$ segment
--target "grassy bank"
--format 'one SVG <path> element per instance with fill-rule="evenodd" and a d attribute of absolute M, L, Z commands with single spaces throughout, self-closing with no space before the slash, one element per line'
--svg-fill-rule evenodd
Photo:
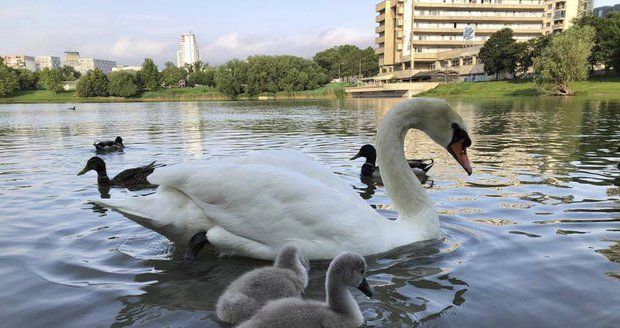
<path fill-rule="evenodd" d="M 75 91 L 65 91 L 56 94 L 50 91 L 44 90 L 38 90 L 18 91 L 13 96 L 0 98 L 0 103 L 62 103 L 85 102 L 134 102 L 199 101 L 228 100 L 228 97 L 211 87 L 196 87 L 192 88 L 182 88 L 164 89 L 152 91 L 147 91 L 138 96 L 129 98 L 111 97 L 95 97 L 81 98 L 76 96 Z M 265 93 L 258 96 L 252 97 L 245 95 L 240 95 L 237 99 L 244 100 L 273 99 L 283 100 L 290 99 L 333 99 L 345 97 L 345 90 L 346 83 L 332 83 L 318 89 L 314 90 L 291 92 Z"/>
<path fill-rule="evenodd" d="M 473 96 L 482 97 L 499 97 L 522 96 L 535 96 L 539 95 L 538 91 L 534 83 L 530 80 L 515 80 L 512 81 L 465 82 L 442 84 L 435 88 L 419 95 L 419 96 L 440 97 L 448 97 L 452 96 L 463 97 Z M 620 76 L 598 76 L 586 81 L 576 82 L 571 84 L 576 96 L 594 96 L 598 95 L 613 96 L 620 96 Z"/>

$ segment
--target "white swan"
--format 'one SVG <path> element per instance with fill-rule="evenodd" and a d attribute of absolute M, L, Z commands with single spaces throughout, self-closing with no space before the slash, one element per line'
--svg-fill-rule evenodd
<path fill-rule="evenodd" d="M 417 128 L 426 133 L 437 143 L 446 148 L 470 175 L 472 171 L 465 150 L 471 143 L 463 119 L 442 99 L 416 98 L 395 105 L 382 121 L 377 132 L 378 159 L 386 189 L 399 215 L 396 221 L 387 220 L 374 210 L 345 182 L 320 163 L 299 152 L 289 150 L 260 152 L 247 156 L 165 167 L 149 175 L 149 181 L 160 186 L 154 195 L 120 200 L 99 200 L 95 202 L 144 219 L 138 222 L 165 235 L 174 242 L 185 244 L 195 234 L 206 231 L 206 237 L 188 245 L 188 253 L 191 259 L 207 240 L 222 254 L 245 256 L 262 259 L 274 259 L 280 248 L 286 244 L 295 244 L 308 259 L 331 259 L 343 251 L 354 251 L 364 255 L 378 254 L 406 244 L 436 238 L 440 235 L 438 217 L 429 197 L 410 168 L 404 154 L 404 138 L 408 129 Z"/>

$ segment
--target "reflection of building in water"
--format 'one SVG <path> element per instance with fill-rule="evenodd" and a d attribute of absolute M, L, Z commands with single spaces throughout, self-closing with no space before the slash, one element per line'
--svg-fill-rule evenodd
<path fill-rule="evenodd" d="M 184 103 L 183 107 L 178 109 L 179 112 L 181 132 L 183 136 L 183 148 L 194 157 L 199 158 L 203 155 L 203 148 L 202 143 L 205 131 L 203 131 L 202 118 L 202 114 L 199 103 Z"/>

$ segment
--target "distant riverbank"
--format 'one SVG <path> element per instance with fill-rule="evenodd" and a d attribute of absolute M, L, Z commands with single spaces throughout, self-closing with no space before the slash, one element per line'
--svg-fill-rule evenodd
<path fill-rule="evenodd" d="M 196 87 L 192 88 L 180 88 L 164 89 L 152 91 L 147 91 L 138 96 L 126 98 L 118 97 L 90 97 L 82 98 L 76 96 L 75 91 L 65 91 L 56 93 L 46 90 L 35 90 L 17 91 L 13 96 L 0 98 L 0 103 L 64 103 L 97 102 L 103 103 L 108 102 L 172 102 L 195 101 L 221 101 L 230 100 L 227 96 L 221 93 L 217 89 L 210 87 Z M 317 99 L 333 99 L 344 98 L 346 94 L 345 89 L 346 83 L 331 83 L 321 88 L 314 90 L 289 92 L 265 93 L 255 96 L 241 95 L 236 98 L 239 100 L 290 100 Z"/>
<path fill-rule="evenodd" d="M 441 84 L 435 88 L 420 94 L 417 96 L 440 97 L 449 97 L 453 96 L 460 97 L 467 97 L 471 96 L 482 97 L 503 97 L 526 96 L 538 96 L 539 94 L 535 84 L 530 80 L 511 80 L 509 81 L 467 82 Z M 613 96 L 620 96 L 620 76 L 598 76 L 586 81 L 575 82 L 571 84 L 571 89 L 575 91 L 575 96 L 594 96 L 598 95 Z"/>

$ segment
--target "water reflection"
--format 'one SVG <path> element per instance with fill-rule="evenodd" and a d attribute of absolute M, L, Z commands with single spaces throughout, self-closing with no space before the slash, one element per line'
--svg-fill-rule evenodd
<path fill-rule="evenodd" d="M 83 104 L 78 112 L 68 112 L 64 105 L 0 105 L 0 247 L 0 301 L 0 318 L 5 326 L 46 326 L 51 322 L 63 326 L 219 326 L 213 313 L 215 300 L 226 284 L 240 274 L 266 262 L 232 258 L 219 258 L 205 251 L 191 267 L 180 266 L 183 251 L 160 235 L 143 227 L 149 222 L 129 219 L 118 213 L 85 202 L 102 197 L 125 198 L 154 191 L 132 192 L 124 189 L 98 190 L 95 180 L 74 177 L 93 154 L 92 141 L 103 136 L 122 135 L 127 147 L 124 153 L 106 154 L 104 159 L 114 168 L 133 167 L 144 164 L 146 158 L 169 164 L 239 155 L 257 149 L 296 148 L 326 164 L 389 220 L 396 215 L 383 185 L 359 178 L 359 164 L 347 160 L 360 144 L 373 143 L 376 126 L 396 99 L 366 100 L 286 102 Z M 443 239 L 412 245 L 369 258 L 370 280 L 377 296 L 369 300 L 359 293 L 355 295 L 370 326 L 385 327 L 422 326 L 457 327 L 541 325 L 611 327 L 620 319 L 616 306 L 619 285 L 620 173 L 618 169 L 620 136 L 620 100 L 576 98 L 452 99 L 448 100 L 467 122 L 473 142 L 470 154 L 476 174 L 466 177 L 450 155 L 417 130 L 406 135 L 406 157 L 436 159 L 430 175 L 435 184 L 425 186 L 441 216 Z M 326 263 L 314 263 L 307 297 L 322 299 Z"/>

